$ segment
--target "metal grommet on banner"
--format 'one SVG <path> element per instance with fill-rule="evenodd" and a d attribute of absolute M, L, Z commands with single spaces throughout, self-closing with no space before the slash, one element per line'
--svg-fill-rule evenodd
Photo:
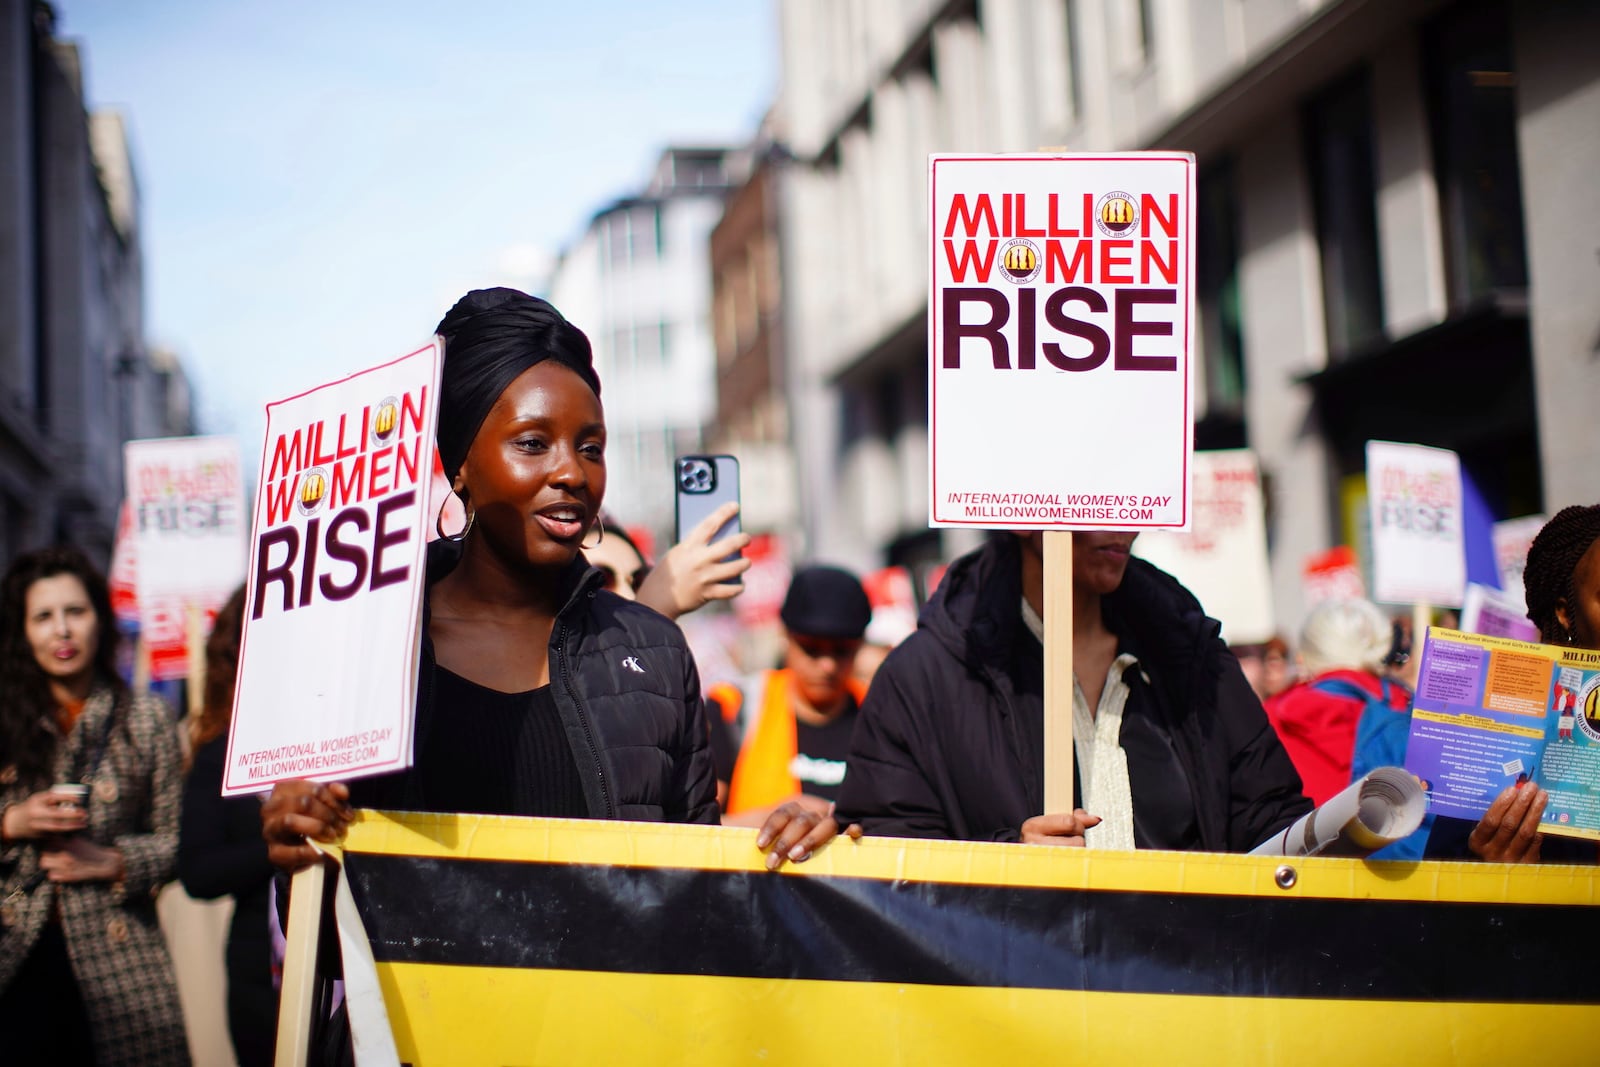
<path fill-rule="evenodd" d="M 1282 865 L 1277 868 L 1274 875 L 1274 880 L 1279 889 L 1288 890 L 1295 886 L 1298 878 L 1296 869 L 1288 865 Z"/>

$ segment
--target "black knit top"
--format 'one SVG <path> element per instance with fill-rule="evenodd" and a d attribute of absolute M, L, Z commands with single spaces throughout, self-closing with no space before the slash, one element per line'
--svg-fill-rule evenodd
<path fill-rule="evenodd" d="M 482 686 L 439 666 L 435 678 L 435 712 L 443 728 L 431 730 L 415 762 L 430 809 L 465 813 L 555 817 L 583 817 L 588 814 L 576 764 L 549 686 L 522 693 L 505 693 Z"/>

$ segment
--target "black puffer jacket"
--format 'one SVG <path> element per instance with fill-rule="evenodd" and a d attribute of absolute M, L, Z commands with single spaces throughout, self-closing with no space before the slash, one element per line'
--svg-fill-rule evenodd
<path fill-rule="evenodd" d="M 954 563 L 920 621 L 920 629 L 890 655 L 874 678 L 855 730 L 848 772 L 836 806 L 840 823 L 860 822 L 870 834 L 1016 842 L 1023 821 L 1043 811 L 1042 674 L 1038 651 L 1020 618 L 1021 568 L 1017 538 L 999 537 Z M 1130 638 L 1169 718 L 1172 744 L 1190 784 L 1200 849 L 1245 852 L 1311 809 L 1295 771 L 1235 660 L 1219 637 L 1220 627 L 1178 581 L 1140 559 L 1131 559 L 1122 586 L 1104 602 L 1120 636 Z"/>
<path fill-rule="evenodd" d="M 720 819 L 697 669 L 679 628 L 660 614 L 601 589 L 601 574 L 578 557 L 564 575 L 566 597 L 551 638 L 549 653 L 551 690 L 573 752 L 590 817 L 641 821 L 717 823 Z M 353 805 L 419 811 L 439 810 L 426 795 L 419 774 L 406 772 L 351 782 Z M 425 752 L 429 730 L 449 728 L 448 709 L 437 708 L 433 699 L 435 660 L 426 627 L 429 612 L 425 603 L 423 645 L 419 670 L 414 752 Z M 430 587 L 457 564 L 460 549 L 446 541 L 429 547 L 428 578 Z"/>

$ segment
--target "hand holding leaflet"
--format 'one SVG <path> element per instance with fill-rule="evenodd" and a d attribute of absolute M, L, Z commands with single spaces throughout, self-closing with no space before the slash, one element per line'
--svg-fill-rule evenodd
<path fill-rule="evenodd" d="M 1316 855 L 1363 857 L 1413 833 L 1420 825 L 1427 810 L 1427 795 L 1414 776 L 1397 767 L 1379 767 L 1357 781 L 1313 811 L 1252 850 L 1251 854 L 1294 857 Z"/>

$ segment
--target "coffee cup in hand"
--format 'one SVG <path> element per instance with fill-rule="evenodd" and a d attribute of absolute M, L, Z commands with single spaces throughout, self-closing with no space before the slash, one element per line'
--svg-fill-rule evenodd
<path fill-rule="evenodd" d="M 71 807 L 77 810 L 86 810 L 90 789 L 88 785 L 77 783 L 59 783 L 52 786 L 50 790 L 51 795 L 59 798 L 59 805 L 63 807 Z"/>

